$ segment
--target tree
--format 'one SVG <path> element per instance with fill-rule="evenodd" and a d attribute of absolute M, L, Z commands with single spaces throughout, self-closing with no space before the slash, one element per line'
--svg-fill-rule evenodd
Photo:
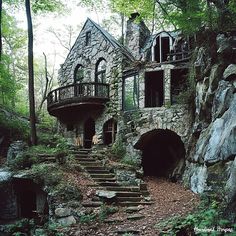
<path fill-rule="evenodd" d="M 29 81 L 28 85 L 29 97 L 29 102 L 30 120 L 31 140 L 31 144 L 34 145 L 38 144 L 37 143 L 36 124 L 35 104 L 34 89 L 34 76 L 33 57 L 33 30 L 31 13 L 30 0 L 25 0 L 25 5 L 27 18 L 28 32 L 28 69 Z"/>

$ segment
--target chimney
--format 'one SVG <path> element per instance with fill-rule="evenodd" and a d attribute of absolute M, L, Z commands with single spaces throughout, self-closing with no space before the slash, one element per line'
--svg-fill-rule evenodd
<path fill-rule="evenodd" d="M 139 13 L 133 13 L 127 21 L 126 34 L 125 46 L 129 48 L 136 60 L 140 60 L 141 58 L 141 49 L 144 45 L 147 39 L 150 35 L 150 31 L 142 20 L 136 19 L 140 16 Z"/>

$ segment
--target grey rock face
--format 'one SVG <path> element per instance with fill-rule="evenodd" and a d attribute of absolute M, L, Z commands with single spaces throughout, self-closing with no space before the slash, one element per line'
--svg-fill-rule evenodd
<path fill-rule="evenodd" d="M 76 224 L 76 220 L 73 216 L 69 216 L 67 217 L 66 217 L 58 219 L 58 223 L 59 223 L 63 226 L 69 226 L 75 224 Z"/>
<path fill-rule="evenodd" d="M 8 150 L 7 156 L 7 160 L 8 162 L 15 159 L 16 158 L 23 153 L 24 150 L 26 149 L 27 145 L 25 142 L 21 141 L 16 141 L 12 143 L 11 144 Z"/>
<path fill-rule="evenodd" d="M 223 78 L 226 80 L 232 80 L 232 79 L 236 80 L 236 64 L 230 64 L 226 69 L 223 74 Z"/>

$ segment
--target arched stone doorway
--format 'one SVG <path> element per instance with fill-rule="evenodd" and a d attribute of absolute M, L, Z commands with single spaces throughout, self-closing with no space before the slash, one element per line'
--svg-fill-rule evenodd
<path fill-rule="evenodd" d="M 115 141 L 117 130 L 117 121 L 112 118 L 113 119 L 108 120 L 103 126 L 103 141 L 105 145 L 108 145 L 114 143 Z"/>
<path fill-rule="evenodd" d="M 91 148 L 92 146 L 92 139 L 95 134 L 95 121 L 91 118 L 89 118 L 84 124 L 84 148 Z"/>
<path fill-rule="evenodd" d="M 166 129 L 156 129 L 146 133 L 142 135 L 138 142 L 135 144 L 135 148 L 142 151 L 142 164 L 144 171 L 144 175 L 148 176 L 167 177 L 179 177 L 175 175 L 180 174 L 181 166 L 184 162 L 185 154 L 185 150 L 184 145 L 180 137 L 174 132 L 170 130 Z"/>

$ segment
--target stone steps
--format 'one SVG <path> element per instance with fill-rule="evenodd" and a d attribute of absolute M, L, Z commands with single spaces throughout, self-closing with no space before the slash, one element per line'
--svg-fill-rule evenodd
<path fill-rule="evenodd" d="M 126 186 L 118 183 L 116 177 L 114 173 L 110 172 L 110 170 L 103 165 L 102 161 L 96 159 L 96 155 L 92 155 L 89 150 L 79 150 L 74 153 L 75 157 L 78 162 L 86 171 L 94 181 L 96 183 L 92 186 L 98 190 L 102 190 L 106 192 L 107 191 L 115 192 L 115 197 L 113 200 L 115 203 L 121 206 L 127 206 L 125 207 L 152 204 L 151 202 L 144 201 L 143 195 L 147 193 L 147 189 L 145 184 L 141 184 L 140 186 Z M 83 203 L 83 206 L 89 207 L 93 207 L 100 206 L 101 202 L 97 198 L 89 202 Z"/>
<path fill-rule="evenodd" d="M 104 173 L 106 174 L 102 173 L 98 173 L 90 172 L 90 176 L 94 179 L 106 179 L 104 180 L 108 179 L 106 180 L 114 179 L 115 177 L 115 175 L 111 173 Z"/>
<path fill-rule="evenodd" d="M 110 191 L 128 191 L 135 192 L 133 191 L 138 192 L 140 191 L 139 187 L 135 186 L 107 186 L 106 189 Z"/>
<path fill-rule="evenodd" d="M 139 196 L 140 197 L 134 196 L 125 196 L 119 197 L 118 195 L 117 200 L 119 202 L 140 202 L 143 198 Z"/>

